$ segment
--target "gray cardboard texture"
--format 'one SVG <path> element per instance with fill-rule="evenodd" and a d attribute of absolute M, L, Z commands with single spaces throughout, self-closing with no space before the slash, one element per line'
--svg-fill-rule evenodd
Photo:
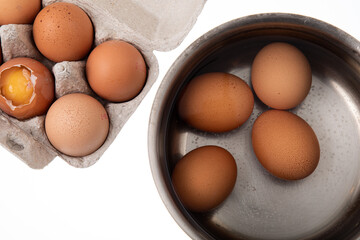
<path fill-rule="evenodd" d="M 86 59 L 82 61 L 54 63 L 43 57 L 35 47 L 32 37 L 32 25 L 4 25 L 0 27 L 0 37 L 4 62 L 17 57 L 28 57 L 36 59 L 52 70 L 55 78 L 55 94 L 57 98 L 69 93 L 80 92 L 93 96 L 103 103 L 108 113 L 110 121 L 109 135 L 103 145 L 95 152 L 84 157 L 70 157 L 59 152 L 51 145 L 46 136 L 44 128 L 45 115 L 32 118 L 24 121 L 20 121 L 0 111 L 0 143 L 32 168 L 41 169 L 51 162 L 58 155 L 71 165 L 77 167 L 87 167 L 93 165 L 107 149 L 150 89 L 158 76 L 158 64 L 153 50 L 168 51 L 178 46 L 191 29 L 203 7 L 205 0 L 188 0 L 184 1 L 168 0 L 151 0 L 146 1 L 132 0 L 110 0 L 106 1 L 98 0 L 69 0 L 64 2 L 74 3 L 83 9 L 89 16 L 94 26 L 95 32 L 95 46 L 109 39 L 124 40 L 134 45 L 143 55 L 148 68 L 148 74 L 146 83 L 141 93 L 130 101 L 122 103 L 112 103 L 104 100 L 95 95 L 88 85 L 85 74 Z M 43 7 L 58 1 L 52 0 L 43 0 Z"/>

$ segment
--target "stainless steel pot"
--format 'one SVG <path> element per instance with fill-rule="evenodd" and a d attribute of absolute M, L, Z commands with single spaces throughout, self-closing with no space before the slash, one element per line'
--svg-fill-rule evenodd
<path fill-rule="evenodd" d="M 217 27 L 200 38 L 184 51 L 172 66 L 165 77 L 159 89 L 154 102 L 150 119 L 148 139 L 150 162 L 154 180 L 164 203 L 173 217 L 184 231 L 194 239 L 360 239 L 360 200 L 359 196 L 360 184 L 360 42 L 339 29 L 316 19 L 298 15 L 278 13 L 268 13 L 249 16 L 237 19 Z M 311 125 L 318 137 L 321 149 L 320 163 L 314 173 L 305 179 L 297 181 L 286 181 L 275 178 L 262 168 L 254 155 L 251 144 L 251 131 L 252 125 L 258 115 L 268 108 L 256 98 L 253 113 L 248 121 L 239 128 L 228 133 L 218 134 L 202 132 L 189 127 L 178 118 L 176 111 L 176 105 L 179 94 L 188 81 L 195 76 L 206 72 L 219 71 L 232 73 L 242 78 L 251 86 L 250 68 L 255 55 L 264 45 L 276 41 L 283 41 L 295 45 L 306 55 L 312 67 L 313 81 L 311 90 L 305 101 L 291 111 L 302 117 Z M 238 168 L 238 176 L 235 187 L 232 193 L 221 206 L 207 213 L 198 214 L 187 211 L 178 199 L 171 183 L 171 174 L 175 163 L 185 154 L 195 148 L 210 144 L 222 146 L 234 155 Z"/>

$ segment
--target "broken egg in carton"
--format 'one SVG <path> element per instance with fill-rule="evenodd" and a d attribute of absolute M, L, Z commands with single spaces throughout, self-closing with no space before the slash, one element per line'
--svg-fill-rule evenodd
<path fill-rule="evenodd" d="M 2 145 L 17 156 L 32 168 L 41 169 L 51 162 L 57 155 L 74 167 L 87 167 L 93 165 L 107 149 L 150 89 L 158 75 L 158 64 L 153 51 L 157 50 L 166 51 L 177 47 L 190 30 L 201 11 L 205 1 L 201 0 L 180 2 L 172 1 L 162 3 L 157 1 L 149 1 L 145 3 L 134 0 L 108 1 L 69 0 L 64 2 L 73 3 L 85 11 L 91 20 L 94 28 L 94 47 L 108 40 L 123 40 L 136 47 L 141 53 L 146 63 L 147 75 L 144 87 L 136 97 L 128 101 L 119 103 L 107 101 L 94 93 L 87 82 L 85 70 L 86 58 L 79 61 L 65 61 L 57 63 L 50 61 L 39 52 L 34 43 L 32 25 L 26 24 L 12 24 L 0 26 L 0 34 L 3 62 L 19 57 L 25 57 L 32 58 L 44 64 L 48 69 L 52 70 L 55 80 L 55 100 L 70 93 L 84 93 L 94 97 L 102 103 L 106 110 L 109 118 L 109 132 L 105 141 L 97 151 L 82 157 L 72 157 L 56 150 L 49 141 L 45 131 L 45 114 L 25 120 L 19 120 L 12 117 L 3 112 L 0 113 L 0 126 L 3 130 L 0 134 L 0 141 Z M 49 0 L 43 0 L 43 7 L 59 1 Z M 181 10 L 182 14 L 173 14 Z M 164 7 L 168 11 L 163 11 Z"/>

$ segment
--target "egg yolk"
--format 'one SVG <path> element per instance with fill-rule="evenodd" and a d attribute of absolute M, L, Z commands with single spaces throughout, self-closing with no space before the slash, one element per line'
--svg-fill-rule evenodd
<path fill-rule="evenodd" d="M 0 87 L 1 95 L 12 102 L 12 105 L 17 106 L 21 105 L 28 104 L 33 94 L 33 85 L 31 81 L 31 72 L 27 68 L 23 67 L 13 67 L 6 70 L 1 74 L 0 81 Z"/>

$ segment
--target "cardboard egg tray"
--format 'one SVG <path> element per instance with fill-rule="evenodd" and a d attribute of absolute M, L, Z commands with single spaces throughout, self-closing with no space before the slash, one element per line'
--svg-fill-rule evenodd
<path fill-rule="evenodd" d="M 66 94 L 77 92 L 85 93 L 95 97 L 105 106 L 110 120 L 110 127 L 108 137 L 102 146 L 92 154 L 82 157 L 70 157 L 59 152 L 51 145 L 47 138 L 44 127 L 45 115 L 39 116 L 23 121 L 18 120 L 0 111 L 0 143 L 32 168 L 39 169 L 43 168 L 57 156 L 63 159 L 72 166 L 84 168 L 93 165 L 107 149 L 150 89 L 158 76 L 158 64 L 153 50 L 168 51 L 178 46 L 185 37 L 192 27 L 201 11 L 206 0 L 189 0 L 183 1 L 169 0 L 150 0 L 146 1 L 134 0 L 67 0 L 66 2 L 73 3 L 82 8 L 89 16 L 93 24 L 95 32 L 94 47 L 107 40 L 114 39 L 127 41 L 133 45 L 142 53 L 148 68 L 148 74 L 146 83 L 140 94 L 132 100 L 122 103 L 112 103 L 99 98 L 90 88 L 86 80 L 85 71 L 86 60 L 55 63 L 42 56 L 35 46 L 32 36 L 32 25 L 13 24 L 0 26 L 0 38 L 4 62 L 17 57 L 27 57 L 35 59 L 41 62 L 53 72 L 55 79 L 55 95 L 57 99 Z M 43 0 L 43 7 L 58 1 L 50 0 Z"/>

